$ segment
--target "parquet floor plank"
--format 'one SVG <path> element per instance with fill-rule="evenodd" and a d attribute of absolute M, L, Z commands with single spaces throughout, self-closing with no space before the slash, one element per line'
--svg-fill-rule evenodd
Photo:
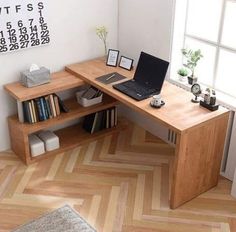
<path fill-rule="evenodd" d="M 169 209 L 169 191 L 173 172 L 174 148 L 135 124 L 129 123 L 129 127 L 123 131 L 113 133 L 82 145 L 68 152 L 62 153 L 26 167 L 11 151 L 0 152 L 0 231 L 10 231 L 16 227 L 65 204 L 69 204 L 76 210 L 99 232 L 223 232 L 236 231 L 236 201 L 230 194 L 231 182 L 221 177 L 218 186 L 203 194 L 175 210 Z"/>

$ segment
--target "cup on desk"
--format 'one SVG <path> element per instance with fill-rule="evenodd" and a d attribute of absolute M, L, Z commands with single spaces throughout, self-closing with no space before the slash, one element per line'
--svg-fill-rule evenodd
<path fill-rule="evenodd" d="M 153 96 L 151 101 L 151 105 L 155 107 L 161 107 L 162 105 L 161 95 L 159 94 L 160 95 L 155 95 Z"/>

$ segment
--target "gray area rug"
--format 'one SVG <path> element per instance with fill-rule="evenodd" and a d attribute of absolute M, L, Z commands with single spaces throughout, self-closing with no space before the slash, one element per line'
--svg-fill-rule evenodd
<path fill-rule="evenodd" d="M 28 223 L 13 230 L 15 232 L 96 232 L 96 230 L 89 225 L 77 212 L 70 207 L 70 206 L 67 205 L 47 214 L 40 217 Z"/>

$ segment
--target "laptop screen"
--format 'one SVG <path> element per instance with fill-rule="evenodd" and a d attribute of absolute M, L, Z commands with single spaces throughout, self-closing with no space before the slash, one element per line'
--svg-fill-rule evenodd
<path fill-rule="evenodd" d="M 153 89 L 157 89 L 159 91 L 161 90 L 167 71 L 169 64 L 169 62 L 165 61 L 153 56 L 143 52 L 141 52 L 141 53 L 137 67 L 134 77 L 135 81 L 142 85 L 149 86 Z"/>

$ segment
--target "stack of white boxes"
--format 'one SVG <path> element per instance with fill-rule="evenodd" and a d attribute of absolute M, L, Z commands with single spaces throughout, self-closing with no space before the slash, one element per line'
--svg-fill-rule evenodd
<path fill-rule="evenodd" d="M 29 136 L 29 142 L 31 154 L 32 157 L 35 157 L 45 153 L 46 152 L 52 151 L 59 148 L 60 146 L 59 139 L 60 138 L 53 133 L 54 132 L 48 131 L 42 131 L 37 134 L 33 134 Z"/>

